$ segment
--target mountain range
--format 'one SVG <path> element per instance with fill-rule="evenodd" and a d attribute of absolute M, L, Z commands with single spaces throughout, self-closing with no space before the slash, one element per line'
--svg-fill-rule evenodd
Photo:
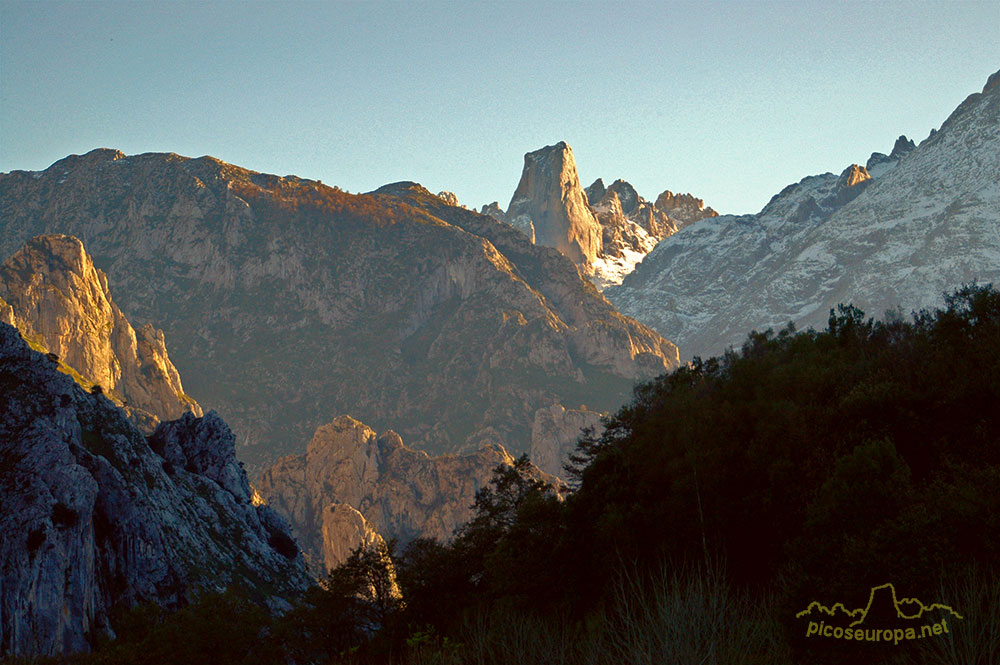
<path fill-rule="evenodd" d="M 0 176 L 0 254 L 10 256 L 34 236 L 49 232 L 77 236 L 103 270 L 121 308 L 132 321 L 161 325 L 188 394 L 222 413 L 237 433 L 241 457 L 257 472 L 280 456 L 301 451 L 316 427 L 346 412 L 380 430 L 394 429 L 411 445 L 435 453 L 475 450 L 496 442 L 515 454 L 529 450 L 536 411 L 556 405 L 607 412 L 626 398 L 635 380 L 647 379 L 678 365 L 678 349 L 648 328 L 620 315 L 559 251 L 533 244 L 522 234 L 492 218 L 453 206 L 411 182 L 388 186 L 368 195 L 353 195 L 314 181 L 256 173 L 209 158 L 190 159 L 171 154 L 124 155 L 110 149 L 62 159 L 43 172 L 17 171 Z"/>
<path fill-rule="evenodd" d="M 678 343 L 684 357 L 717 355 L 731 345 L 739 345 L 748 331 L 781 327 L 792 321 L 800 327 L 825 325 L 829 311 L 839 303 L 851 303 L 877 317 L 901 307 L 903 314 L 942 303 L 942 294 L 970 281 L 1000 282 L 1000 71 L 990 77 L 981 93 L 971 94 L 936 131 L 918 145 L 901 136 L 890 154 L 873 153 L 866 166 L 852 165 L 842 173 L 810 176 L 780 191 L 759 214 L 708 218 L 662 240 L 621 284 L 607 289 L 604 294 L 624 313 L 637 318 Z"/>

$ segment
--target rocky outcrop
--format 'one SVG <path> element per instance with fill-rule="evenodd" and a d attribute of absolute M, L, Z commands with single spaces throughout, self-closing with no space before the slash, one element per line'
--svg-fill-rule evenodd
<path fill-rule="evenodd" d="M 300 555 L 284 520 L 266 506 L 254 506 L 245 474 L 235 458 L 233 434 L 213 412 L 200 419 L 188 412 L 178 421 L 162 423 L 148 441 L 104 395 L 86 393 L 72 378 L 58 371 L 52 359 L 31 350 L 15 328 L 0 323 L 0 513 L 0 655 L 53 655 L 87 650 L 103 635 L 114 635 L 113 611 L 149 601 L 168 608 L 180 607 L 204 591 L 238 587 L 263 604 L 279 609 L 309 584 Z"/>
<path fill-rule="evenodd" d="M 491 217 L 498 221 L 504 221 L 505 217 L 505 213 L 499 206 L 498 202 L 495 201 L 491 203 L 483 206 L 480 212 L 483 215 Z M 534 240 L 533 231 L 531 232 L 532 243 Z"/>
<path fill-rule="evenodd" d="M 669 190 L 665 190 L 656 199 L 654 207 L 668 216 L 672 221 L 675 227 L 675 231 L 702 219 L 719 216 L 717 212 L 710 207 L 706 207 L 704 200 L 695 197 L 688 193 L 682 194 L 675 194 Z"/>
<path fill-rule="evenodd" d="M 62 160 L 43 172 L 0 174 L 0 252 L 14 252 L 38 233 L 73 233 L 107 272 L 108 288 L 132 323 L 161 325 L 186 391 L 218 410 L 238 434 L 240 456 L 256 474 L 279 457 L 297 452 L 330 413 L 351 413 L 380 431 L 393 428 L 411 445 L 436 453 L 471 450 L 491 441 L 516 454 L 528 451 L 535 410 L 557 403 L 609 410 L 627 400 L 634 380 L 649 378 L 677 365 L 676 348 L 651 330 L 621 316 L 579 273 L 573 263 L 554 249 L 533 244 L 514 229 L 491 218 L 447 203 L 420 187 L 404 183 L 357 196 L 311 181 L 252 172 L 209 158 L 190 159 L 170 154 L 124 155 L 102 150 Z"/>
<path fill-rule="evenodd" d="M 866 169 L 872 177 L 880 177 L 896 166 L 901 159 L 912 151 L 916 146 L 912 139 L 908 139 L 905 135 L 901 135 L 897 139 L 890 154 L 886 155 L 883 153 L 873 152 L 866 163 Z"/>
<path fill-rule="evenodd" d="M 278 461 L 262 475 L 259 490 L 271 506 L 288 518 L 309 561 L 318 569 L 321 561 L 328 569 L 344 561 L 355 546 L 382 538 L 394 538 L 404 544 L 418 536 L 448 541 L 455 529 L 469 519 L 477 490 L 487 486 L 495 468 L 500 465 L 511 465 L 515 460 L 500 446 L 492 445 L 466 455 L 433 457 L 405 446 L 397 433 L 390 431 L 380 434 L 347 415 L 317 429 L 304 455 L 290 456 Z M 557 484 L 558 480 L 538 471 L 538 478 Z"/>
<path fill-rule="evenodd" d="M 457 196 L 455 193 L 445 190 L 439 192 L 437 196 L 449 205 L 457 207 L 465 207 L 460 204 Z"/>
<path fill-rule="evenodd" d="M 585 267 L 593 263 L 601 251 L 601 229 L 588 204 L 587 197 L 580 184 L 572 150 L 564 141 L 526 154 L 521 179 L 512 197 L 506 216 L 507 223 L 523 230 L 530 224 L 534 230 L 536 243 L 557 249 L 578 265 Z"/>
<path fill-rule="evenodd" d="M 600 290 L 619 283 L 659 241 L 686 225 L 717 213 L 689 194 L 675 195 L 668 190 L 662 193 L 655 204 L 643 199 L 631 184 L 619 178 L 608 187 L 600 177 L 581 192 L 571 147 L 561 142 L 527 154 L 521 178 L 506 215 L 494 216 L 521 231 L 535 242 L 557 248 L 574 261 Z M 599 242 L 588 240 L 584 243 L 577 240 L 596 228 Z M 539 231 L 539 224 L 543 224 L 547 230 Z"/>
<path fill-rule="evenodd" d="M 606 188 L 602 178 L 598 178 L 589 186 L 584 190 L 588 198 L 588 202 L 593 206 L 595 202 L 600 201 L 604 196 L 606 192 Z"/>
<path fill-rule="evenodd" d="M 558 404 L 536 411 L 532 432 L 532 444 L 529 456 L 533 463 L 543 471 L 556 476 L 565 476 L 564 466 L 569 462 L 569 455 L 574 451 L 579 440 L 585 430 L 591 430 L 594 436 L 600 436 L 603 430 L 601 419 L 603 414 L 585 409 L 567 409 Z"/>
<path fill-rule="evenodd" d="M 322 562 L 325 570 L 331 570 L 345 562 L 356 549 L 361 548 L 368 549 L 385 546 L 385 542 L 381 535 L 371 526 L 359 511 L 347 504 L 341 503 L 331 503 L 321 513 Z"/>
<path fill-rule="evenodd" d="M 97 384 L 150 431 L 159 420 L 176 419 L 189 410 L 200 417 L 201 407 L 184 392 L 178 372 L 168 357 L 163 332 L 148 324 L 136 331 L 112 299 L 106 275 L 96 268 L 79 239 L 65 235 L 36 236 L 0 266 L 0 293 L 9 310 L 7 316 L 0 312 L 0 319 L 16 326 L 24 337 L 37 348 L 56 354 L 67 372 L 76 373 L 85 389 Z"/>
<path fill-rule="evenodd" d="M 971 281 L 1000 283 L 1000 238 L 996 224 L 1000 209 L 1000 89 L 987 85 L 983 92 L 969 96 L 938 130 L 914 148 L 904 136 L 895 142 L 891 169 L 870 160 L 871 170 L 854 164 L 839 175 L 831 173 L 809 177 L 780 191 L 757 215 L 719 217 L 698 222 L 665 239 L 621 285 L 604 292 L 620 309 L 677 340 L 686 357 L 714 355 L 742 342 L 749 331 L 781 328 L 791 321 L 799 327 L 825 328 L 831 308 L 849 302 L 878 318 L 889 310 L 906 312 L 939 306 L 943 295 Z"/>

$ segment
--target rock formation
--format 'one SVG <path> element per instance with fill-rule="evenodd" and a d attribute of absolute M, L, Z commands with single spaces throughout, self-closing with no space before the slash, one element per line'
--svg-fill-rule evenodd
<path fill-rule="evenodd" d="M 167 355 L 163 332 L 148 324 L 135 331 L 112 299 L 105 274 L 95 267 L 78 238 L 62 235 L 35 237 L 0 266 L 0 298 L 6 301 L 8 313 L 0 312 L 0 320 L 15 326 L 35 348 L 56 354 L 68 372 L 76 372 L 86 390 L 96 384 L 128 411 L 149 431 L 161 420 L 176 419 L 188 410 L 202 416 L 201 406 L 184 393 L 179 374 Z"/>
<path fill-rule="evenodd" d="M 381 535 L 368 523 L 359 511 L 347 504 L 333 502 L 321 511 L 322 564 L 324 570 L 331 570 L 348 560 L 353 551 L 361 547 L 368 549 L 378 546 L 384 546 L 385 542 Z"/>
<path fill-rule="evenodd" d="M 492 203 L 482 206 L 481 213 L 483 215 L 491 217 L 499 221 L 504 221 L 505 217 L 505 213 L 499 206 L 498 202 L 494 201 Z M 532 231 L 532 242 L 534 242 L 534 237 Z"/>
<path fill-rule="evenodd" d="M 912 139 L 908 139 L 905 135 L 901 135 L 897 139 L 890 154 L 886 155 L 883 153 L 873 152 L 866 163 L 866 169 L 872 177 L 880 177 L 897 165 L 899 161 L 916 147 Z"/>
<path fill-rule="evenodd" d="M 104 395 L 86 393 L 71 377 L 59 372 L 50 357 L 31 350 L 15 328 L 0 324 L 0 526 L 0 655 L 54 655 L 88 650 L 101 635 L 114 635 L 113 611 L 150 601 L 171 609 L 182 606 L 203 591 L 239 587 L 264 604 L 278 608 L 310 584 L 299 553 L 284 521 L 268 507 L 253 505 L 246 476 L 235 458 L 233 433 L 212 411 L 201 419 L 188 412 L 180 420 L 162 423 L 148 441 Z"/>
<path fill-rule="evenodd" d="M 606 192 L 606 188 L 602 178 L 598 178 L 589 186 L 584 190 L 588 198 L 588 202 L 592 205 L 603 198 Z"/>
<path fill-rule="evenodd" d="M 892 158 L 869 160 L 870 170 L 853 164 L 839 176 L 832 173 L 808 177 L 778 193 L 758 215 L 719 217 L 698 222 L 665 239 L 621 285 L 605 292 L 619 308 L 679 342 L 686 357 L 714 355 L 742 342 L 749 330 L 777 329 L 792 321 L 799 327 L 825 327 L 831 308 L 849 302 L 878 318 L 888 310 L 907 312 L 941 305 L 942 295 L 972 281 L 1000 283 L 1000 236 L 996 222 L 1000 211 L 1000 71 L 980 93 L 969 96 L 935 132 L 917 146 L 903 136 L 895 142 Z"/>
<path fill-rule="evenodd" d="M 620 178 L 607 187 L 600 178 L 581 191 L 572 150 L 563 142 L 526 154 L 522 176 L 507 213 L 498 215 L 491 209 L 489 214 L 520 230 L 534 242 L 556 248 L 574 261 L 599 289 L 618 284 L 659 241 L 686 225 L 717 213 L 689 194 L 675 195 L 668 190 L 662 193 L 655 204 L 643 199 L 631 184 Z M 596 228 L 598 241 L 588 240 Z M 548 229 L 540 232 L 539 224 Z"/>
<path fill-rule="evenodd" d="M 697 198 L 688 193 L 684 194 L 675 194 L 669 190 L 665 190 L 657 198 L 654 204 L 655 208 L 667 215 L 673 221 L 675 231 L 702 219 L 719 216 L 717 212 L 710 207 L 706 207 L 703 199 Z"/>
<path fill-rule="evenodd" d="M 512 197 L 506 216 L 507 222 L 523 231 L 530 224 L 534 230 L 536 243 L 557 249 L 578 265 L 585 267 L 593 263 L 601 251 L 601 229 L 588 204 L 587 197 L 580 184 L 572 150 L 564 141 L 526 154 L 521 179 Z"/>
<path fill-rule="evenodd" d="M 465 207 L 460 205 L 457 195 L 454 193 L 446 190 L 442 190 L 444 191 L 439 192 L 437 196 L 443 200 L 446 204 L 458 207 Z"/>
<path fill-rule="evenodd" d="M 584 409 L 566 409 L 561 404 L 536 411 L 532 432 L 532 445 L 529 456 L 533 463 L 543 471 L 556 476 L 565 476 L 564 466 L 569 462 L 569 456 L 574 450 L 584 430 L 593 430 L 594 435 L 599 436 L 603 430 L 600 413 Z"/>
<path fill-rule="evenodd" d="M 472 450 L 492 441 L 517 454 L 528 451 L 535 411 L 556 404 L 587 404 L 598 410 L 612 410 L 628 398 L 634 380 L 652 377 L 677 365 L 676 348 L 649 329 L 621 316 L 558 250 L 536 245 L 510 227 L 473 211 L 452 206 L 418 186 L 395 185 L 367 195 L 352 195 L 313 181 L 255 173 L 209 158 L 190 159 L 166 153 L 126 157 L 117 151 L 100 150 L 62 160 L 43 172 L 0 174 L 0 252 L 12 253 L 39 233 L 71 233 L 80 238 L 106 275 L 116 303 L 133 323 L 162 326 L 186 390 L 220 412 L 238 435 L 240 456 L 257 473 L 280 456 L 294 453 L 332 413 L 351 413 L 380 431 L 393 428 L 411 445 L 436 453 Z"/>
<path fill-rule="evenodd" d="M 403 544 L 417 537 L 430 537 L 445 541 L 450 539 L 454 530 L 468 520 L 477 490 L 487 486 L 497 465 L 511 465 L 514 460 L 501 446 L 491 445 L 466 455 L 434 457 L 405 446 L 397 433 L 388 431 L 380 435 L 362 423 L 346 415 L 317 429 L 304 454 L 282 458 L 263 474 L 258 489 L 272 507 L 288 518 L 307 558 L 316 569 L 321 561 L 328 569 L 344 561 L 355 546 L 382 538 L 395 538 Z M 558 480 L 539 471 L 538 478 L 557 484 Z"/>

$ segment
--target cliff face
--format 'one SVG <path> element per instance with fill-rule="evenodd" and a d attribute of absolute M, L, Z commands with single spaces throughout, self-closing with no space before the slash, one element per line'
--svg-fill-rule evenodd
<path fill-rule="evenodd" d="M 557 476 L 565 477 L 564 467 L 569 461 L 569 456 L 574 450 L 584 430 L 593 430 L 595 437 L 603 433 L 602 414 L 584 409 L 567 409 L 560 405 L 553 405 L 552 407 L 540 409 L 536 412 L 532 430 L 532 446 L 528 456 L 542 471 Z"/>
<path fill-rule="evenodd" d="M 35 237 L 0 266 L 0 298 L 8 304 L 7 314 L 0 312 L 0 320 L 15 326 L 31 344 L 59 356 L 60 360 L 82 377 L 85 388 L 88 383 L 98 384 L 131 412 L 138 412 L 138 418 L 150 431 L 158 421 L 179 418 L 186 410 L 202 416 L 201 407 L 184 393 L 179 374 L 167 355 L 163 332 L 148 324 L 135 331 L 112 299 L 105 274 L 95 267 L 78 238 L 62 235 Z"/>
<path fill-rule="evenodd" d="M 476 449 L 493 441 L 516 453 L 528 451 L 535 411 L 557 404 L 584 404 L 607 411 L 627 399 L 633 383 L 677 366 L 677 348 L 648 329 L 620 315 L 579 273 L 571 261 L 489 217 L 451 205 L 417 186 L 392 186 L 370 195 L 351 195 L 315 182 L 251 172 L 210 158 L 189 159 L 169 154 L 124 155 L 115 151 L 101 150 L 62 160 L 43 172 L 0 174 L 0 251 L 11 253 L 39 233 L 69 232 L 80 238 L 107 275 L 109 289 L 132 322 L 162 325 L 186 389 L 221 412 L 239 435 L 240 457 L 257 470 L 298 449 L 332 413 L 352 413 L 381 431 L 392 427 L 414 446 L 437 453 Z"/>
<path fill-rule="evenodd" d="M 180 607 L 202 591 L 239 585 L 262 602 L 278 608 L 309 584 L 301 557 L 284 521 L 268 507 L 253 505 L 247 478 L 235 458 L 233 434 L 213 412 L 200 419 L 188 412 L 178 421 L 162 423 L 148 441 L 106 397 L 87 393 L 43 354 L 32 351 L 13 327 L 0 323 L 0 523 L 0 654 L 57 654 L 88 650 L 101 633 L 113 634 L 112 609 L 149 601 L 171 608 Z"/>
<path fill-rule="evenodd" d="M 524 233 L 532 242 L 555 248 L 571 259 L 600 289 L 619 284 L 658 242 L 689 223 L 718 214 L 704 205 L 704 201 L 687 194 L 674 194 L 667 189 L 652 203 L 642 198 L 631 184 L 620 178 L 607 187 L 600 177 L 585 189 L 581 187 L 572 150 L 566 143 L 561 142 L 526 154 L 521 178 L 506 215 L 494 203 L 483 207 L 483 213 L 505 222 Z"/>
<path fill-rule="evenodd" d="M 535 242 L 557 249 L 577 264 L 586 267 L 593 263 L 601 251 L 601 229 L 591 209 L 579 180 L 572 150 L 564 141 L 526 154 L 521 178 L 508 207 L 506 218 L 511 225 L 524 230 L 530 223 L 534 230 Z"/>
<path fill-rule="evenodd" d="M 493 445 L 466 455 L 435 457 L 406 447 L 397 433 L 389 431 L 380 435 L 362 423 L 347 416 L 342 416 L 316 430 L 304 455 L 290 456 L 278 461 L 261 478 L 259 490 L 273 508 L 288 518 L 308 559 L 316 568 L 321 561 L 328 569 L 343 562 L 354 546 L 381 538 L 395 538 L 404 543 L 418 537 L 430 537 L 445 541 L 450 539 L 454 530 L 469 519 L 476 491 L 488 484 L 497 465 L 511 465 L 514 460 L 502 447 Z M 554 484 L 559 481 L 539 471 L 538 477 Z"/>

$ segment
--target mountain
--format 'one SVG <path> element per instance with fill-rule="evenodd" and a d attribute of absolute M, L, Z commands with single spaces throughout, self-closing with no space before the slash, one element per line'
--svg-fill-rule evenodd
<path fill-rule="evenodd" d="M 105 274 L 96 268 L 79 239 L 70 236 L 52 235 L 33 238 L 0 266 L 0 320 L 15 326 L 33 348 L 56 354 L 66 371 L 78 375 L 85 390 L 96 384 L 129 413 L 142 429 L 151 432 L 159 421 L 179 418 L 186 411 L 202 416 L 201 406 L 184 393 L 179 374 L 167 355 L 163 332 L 148 324 L 136 331 L 112 299 Z"/>
<path fill-rule="evenodd" d="M 586 195 L 581 187 L 572 150 L 564 141 L 526 154 L 521 178 L 509 204 L 506 219 L 511 225 L 523 231 L 536 243 L 557 249 L 579 265 L 586 266 L 591 265 L 601 252 L 601 227 L 589 206 Z"/>
<path fill-rule="evenodd" d="M 660 194 L 655 204 L 643 199 L 631 184 L 619 178 L 606 188 L 600 177 L 585 189 L 581 187 L 572 150 L 564 141 L 526 154 L 521 178 L 505 214 L 495 202 L 482 208 L 482 213 L 503 221 L 523 232 L 532 242 L 555 248 L 571 259 L 601 289 L 618 284 L 655 246 L 658 241 L 686 225 L 717 213 L 689 194 L 675 195 L 668 190 Z"/>
<path fill-rule="evenodd" d="M 119 308 L 134 322 L 161 325 L 187 392 L 222 413 L 238 434 L 241 457 L 257 472 L 281 456 L 294 453 L 331 414 L 351 413 L 380 431 L 394 429 L 412 446 L 437 453 L 479 449 L 484 443 L 499 443 L 514 454 L 529 450 L 535 411 L 557 404 L 608 411 L 628 397 L 634 380 L 650 378 L 677 365 L 677 348 L 644 326 L 620 315 L 565 257 L 489 217 L 448 204 L 415 184 L 396 184 L 367 195 L 354 195 L 308 180 L 257 173 L 207 157 L 191 159 L 171 154 L 126 155 L 109 149 L 63 159 L 42 172 L 17 171 L 0 176 L 0 252 L 11 254 L 36 234 L 68 233 L 80 238 L 106 276 Z"/>
<path fill-rule="evenodd" d="M 799 326 L 823 326 L 832 307 L 848 301 L 876 317 L 899 307 L 905 311 L 939 305 L 943 294 L 968 281 L 1000 281 L 1000 162 L 1000 72 L 991 76 L 982 92 L 968 97 L 934 133 L 912 149 L 909 140 L 901 136 L 889 157 L 869 159 L 870 170 L 855 164 L 843 173 L 808 177 L 778 193 L 759 214 L 704 219 L 663 240 L 621 284 L 604 292 L 623 313 L 633 316 L 679 343 L 685 357 L 714 355 L 742 341 L 747 331 L 782 327 L 791 320 Z"/>
<path fill-rule="evenodd" d="M 448 541 L 456 528 L 468 521 L 477 490 L 487 486 L 496 466 L 513 464 L 514 460 L 501 446 L 491 445 L 469 454 L 437 457 L 406 447 L 398 434 L 388 431 L 380 435 L 362 423 L 346 415 L 317 429 L 304 454 L 290 456 L 278 461 L 262 475 L 259 490 L 273 508 L 289 519 L 308 559 L 315 569 L 331 569 L 345 561 L 353 548 L 380 540 L 393 538 L 404 544 L 419 536 Z M 537 478 L 558 485 L 557 479 L 537 471 Z"/>
<path fill-rule="evenodd" d="M 234 435 L 213 411 L 199 419 L 188 411 L 178 420 L 161 423 L 148 440 L 105 395 L 87 393 L 69 376 L 59 371 L 51 357 L 31 350 L 15 328 L 0 322 L 0 524 L 0 654 L 53 655 L 90 649 L 102 634 L 114 635 L 116 612 L 146 601 L 176 609 L 204 592 L 239 586 L 262 603 L 278 609 L 310 583 L 288 525 L 271 509 L 253 503 L 247 477 L 234 455 Z"/>

